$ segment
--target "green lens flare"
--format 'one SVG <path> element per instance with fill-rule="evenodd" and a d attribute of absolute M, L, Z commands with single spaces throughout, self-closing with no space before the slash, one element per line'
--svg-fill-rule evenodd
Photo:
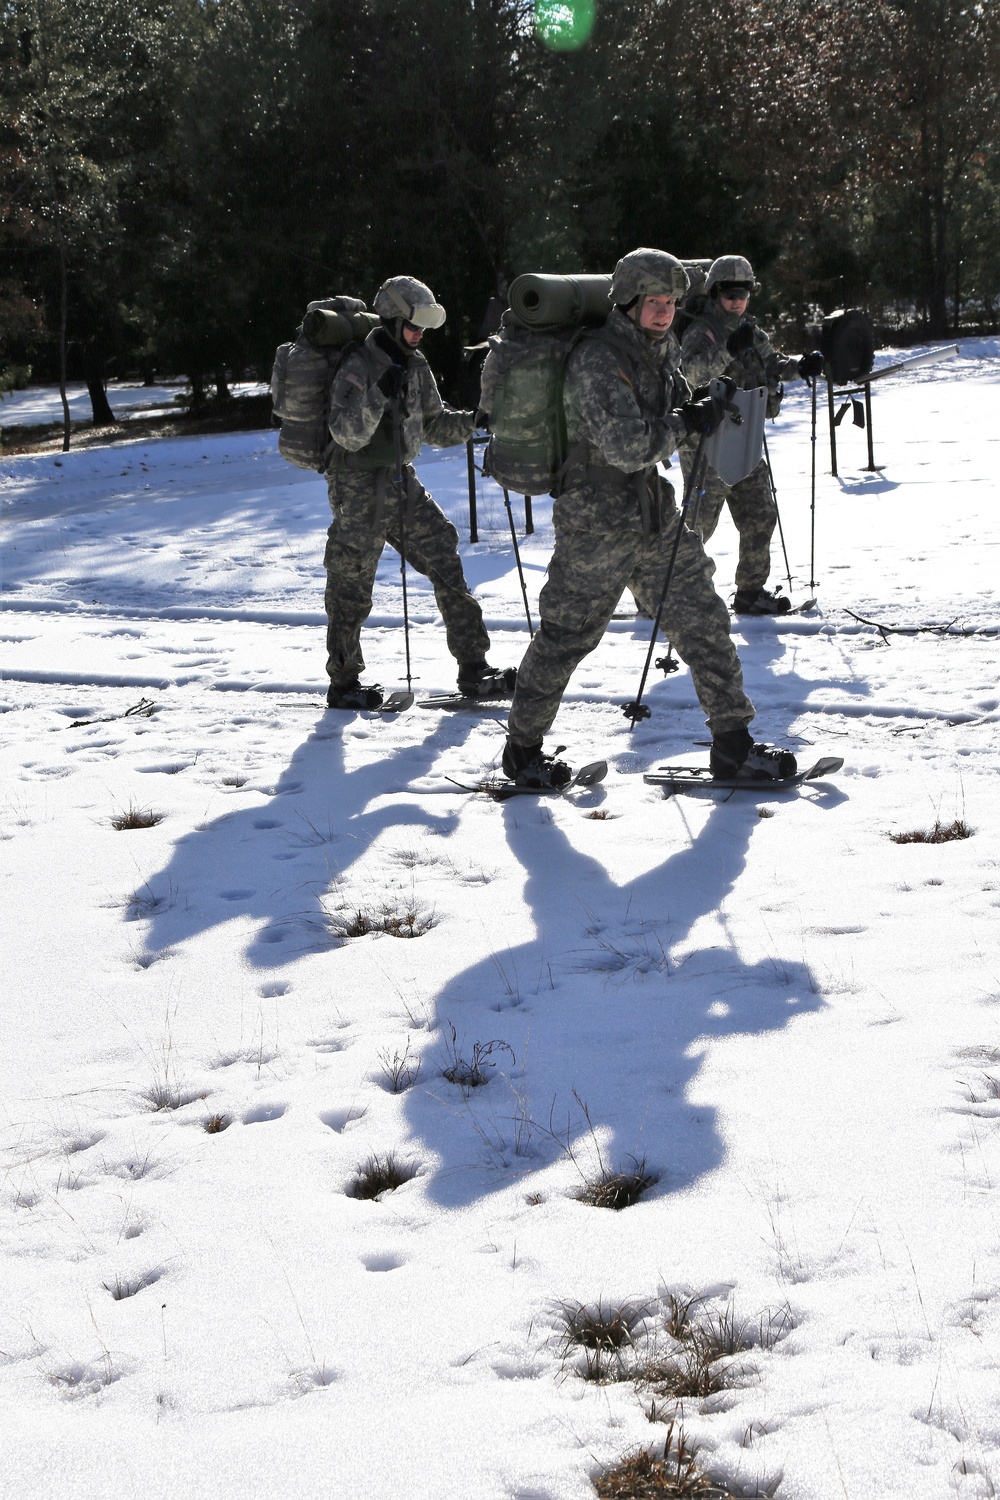
<path fill-rule="evenodd" d="M 573 50 L 583 45 L 590 37 L 596 18 L 596 0 L 535 0 L 535 31 L 542 43 L 553 50 Z"/>

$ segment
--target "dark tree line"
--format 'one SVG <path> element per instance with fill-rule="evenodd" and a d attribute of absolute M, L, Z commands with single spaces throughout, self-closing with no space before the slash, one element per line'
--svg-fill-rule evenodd
<path fill-rule="evenodd" d="M 339 290 L 370 298 L 382 278 L 406 270 L 430 282 L 452 314 L 435 357 L 454 382 L 463 344 L 476 340 L 487 303 L 519 270 L 608 270 L 623 251 L 646 242 L 692 258 L 735 250 L 750 254 L 764 283 L 768 314 L 794 325 L 844 302 L 866 306 L 876 320 L 915 335 L 949 336 L 960 327 L 996 328 L 1000 290 L 1000 9 L 987 0 L 655 0 L 604 0 L 588 42 L 572 50 L 544 44 L 527 0 L 186 0 L 0 0 L 0 382 L 28 364 L 43 378 L 86 378 L 101 418 L 104 379 L 134 371 L 186 374 L 196 397 L 223 392 L 235 372 L 267 372 L 275 345 L 292 331 L 308 299 Z"/>

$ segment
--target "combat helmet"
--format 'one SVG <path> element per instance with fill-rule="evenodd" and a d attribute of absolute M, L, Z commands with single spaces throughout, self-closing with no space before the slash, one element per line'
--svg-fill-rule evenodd
<path fill-rule="evenodd" d="M 724 255 L 714 260 L 708 271 L 704 290 L 715 299 L 723 286 L 744 286 L 751 293 L 759 292 L 760 286 L 756 280 L 750 262 L 744 257 L 737 255 Z"/>
<path fill-rule="evenodd" d="M 683 297 L 689 286 L 689 277 L 683 265 L 676 257 L 658 249 L 638 248 L 620 259 L 613 274 L 609 300 L 621 307 L 629 307 L 640 297 L 653 296 L 666 296 Z"/>
<path fill-rule="evenodd" d="M 409 323 L 421 329 L 438 328 L 446 322 L 446 309 L 437 303 L 430 288 L 414 277 L 396 276 L 386 280 L 377 292 L 372 305 L 374 311 L 385 323 L 390 324 L 398 320 Z"/>

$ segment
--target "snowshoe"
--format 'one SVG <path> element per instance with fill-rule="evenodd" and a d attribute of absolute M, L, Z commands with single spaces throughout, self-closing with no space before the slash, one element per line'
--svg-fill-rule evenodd
<path fill-rule="evenodd" d="M 809 785 L 840 770 L 844 764 L 843 757 L 822 757 L 806 769 L 781 778 L 763 777 L 745 773 L 742 766 L 731 776 L 713 774 L 709 766 L 660 765 L 645 773 L 643 779 L 647 784 L 662 786 L 668 795 L 685 792 L 713 794 L 723 792 L 729 795 L 735 792 L 753 792 L 769 797 L 788 790 Z"/>

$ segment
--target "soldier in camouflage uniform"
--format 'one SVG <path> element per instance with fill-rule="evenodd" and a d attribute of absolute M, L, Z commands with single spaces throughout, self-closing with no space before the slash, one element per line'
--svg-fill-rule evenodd
<path fill-rule="evenodd" d="M 671 486 L 656 470 L 687 432 L 709 429 L 711 403 L 691 404 L 689 387 L 679 374 L 680 348 L 669 331 L 677 301 L 689 284 L 681 262 L 660 250 L 640 249 L 622 258 L 615 271 L 610 296 L 614 305 L 604 326 L 583 336 L 568 359 L 564 391 L 569 447 L 564 484 L 554 504 L 555 546 L 540 599 L 540 625 L 519 668 L 503 758 L 504 773 L 519 785 L 542 788 L 567 784 L 571 768 L 541 751 L 543 737 L 553 723 L 569 678 L 581 659 L 597 646 L 627 584 L 650 614 L 655 614 L 680 520 Z M 741 666 L 730 636 L 728 610 L 712 585 L 714 567 L 696 534 L 684 527 L 661 622 L 687 665 L 713 735 L 712 766 L 716 774 L 734 774 L 744 764 L 757 775 L 790 775 L 795 765 L 792 755 L 754 744 L 747 727 L 755 711 L 744 691 Z"/>
<path fill-rule="evenodd" d="M 776 353 L 765 334 L 747 314 L 749 296 L 759 289 L 750 263 L 743 257 L 730 255 L 717 258 L 708 271 L 703 305 L 684 331 L 682 342 L 683 371 L 694 388 L 706 386 L 712 378 L 731 378 L 740 389 L 768 387 L 767 417 L 774 417 L 780 406 L 782 381 L 797 377 L 809 378 L 823 372 L 823 355 L 814 352 L 797 359 Z M 776 615 L 789 611 L 790 599 L 764 588 L 770 571 L 770 543 L 778 519 L 766 461 L 763 457 L 751 474 L 729 487 L 710 466 L 691 524 L 705 542 L 714 534 L 723 504 L 727 502 L 739 535 L 739 553 L 733 609 L 739 614 Z M 685 479 L 689 478 L 697 445 L 689 440 L 680 446 L 680 460 Z"/>
<path fill-rule="evenodd" d="M 424 331 L 444 324 L 445 312 L 426 285 L 410 277 L 393 277 L 381 287 L 372 306 L 382 323 L 340 366 L 332 390 L 329 424 L 335 446 L 326 477 L 333 516 L 325 552 L 329 706 L 337 708 L 378 708 L 384 699 L 380 688 L 359 683 L 364 661 L 360 644 L 361 629 L 370 612 L 377 565 L 386 542 L 405 553 L 406 561 L 431 580 L 445 627 L 449 650 L 459 664 L 459 690 L 475 697 L 509 696 L 515 673 L 491 668 L 485 659 L 490 644 L 479 605 L 469 591 L 458 552 L 458 533 L 418 480 L 412 464 L 425 440 L 438 447 L 464 443 L 473 431 L 474 413 L 450 409 L 443 403 L 430 367 L 418 347 Z M 402 536 L 396 476 L 400 466 L 404 491 Z"/>

